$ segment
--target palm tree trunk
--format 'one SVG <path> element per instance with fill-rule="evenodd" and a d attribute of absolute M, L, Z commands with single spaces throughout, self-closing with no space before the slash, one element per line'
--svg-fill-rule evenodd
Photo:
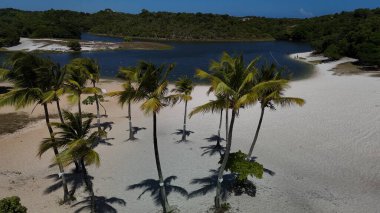
<path fill-rule="evenodd" d="M 135 140 L 136 138 L 134 136 L 133 128 L 132 124 L 131 111 L 131 102 L 129 99 L 128 104 L 128 111 L 129 127 L 129 139 L 127 140 Z"/>
<path fill-rule="evenodd" d="M 221 207 L 221 184 L 223 180 L 223 174 L 227 163 L 231 148 L 232 140 L 232 135 L 235 118 L 236 112 L 233 108 L 232 110 L 232 114 L 229 129 L 228 138 L 227 136 L 226 150 L 224 153 L 223 160 L 219 169 L 218 176 L 216 191 L 215 204 L 215 208 L 218 209 Z"/>
<path fill-rule="evenodd" d="M 96 212 L 95 195 L 93 189 L 93 185 L 88 175 L 87 168 L 86 170 L 85 164 L 83 159 L 81 160 L 80 160 L 82 168 L 83 179 L 85 182 L 87 189 L 88 190 L 90 195 L 91 209 L 91 213 L 95 213 Z"/>
<path fill-rule="evenodd" d="M 156 114 L 154 111 L 153 116 L 153 136 L 154 148 L 156 164 L 159 179 L 160 189 L 161 199 L 161 203 L 163 208 L 163 212 L 165 213 L 169 212 L 169 206 L 166 194 L 166 190 L 165 189 L 163 176 L 161 168 L 160 160 L 159 155 L 158 145 L 157 138 L 157 123 Z"/>
<path fill-rule="evenodd" d="M 187 111 L 187 105 L 188 101 L 185 101 L 185 106 L 184 121 L 183 128 L 182 141 L 186 141 L 186 125 Z"/>
<path fill-rule="evenodd" d="M 261 107 L 261 113 L 258 125 L 256 131 L 253 141 L 250 148 L 249 152 L 247 156 L 247 159 L 250 160 L 253 150 L 258 138 L 259 133 L 263 119 L 265 109 L 265 105 L 264 107 Z"/>
<path fill-rule="evenodd" d="M 229 136 L 228 131 L 229 133 L 228 129 L 228 125 L 229 119 L 228 113 L 229 111 L 227 107 L 226 109 L 226 116 L 225 114 L 226 119 L 225 123 L 226 133 L 226 139 L 225 139 L 227 142 L 228 138 L 228 134 Z"/>
<path fill-rule="evenodd" d="M 57 97 L 56 102 L 57 108 L 59 115 L 59 116 L 61 123 L 65 124 L 63 123 L 65 123 L 63 118 L 62 113 L 60 106 L 59 100 Z"/>
<path fill-rule="evenodd" d="M 99 138 L 101 133 L 100 117 L 100 108 L 99 104 L 98 95 L 96 94 L 94 94 L 95 98 L 97 113 L 97 123 Z M 92 82 L 93 84 L 94 89 L 96 86 L 94 81 Z"/>
<path fill-rule="evenodd" d="M 219 124 L 218 133 L 217 143 L 215 147 L 216 148 L 220 147 L 221 146 L 220 143 L 220 135 L 222 123 L 223 111 L 223 109 L 221 109 L 220 116 L 220 120 Z"/>
<path fill-rule="evenodd" d="M 60 169 L 60 174 L 62 174 L 62 185 L 64 192 L 64 197 L 63 201 L 65 202 L 69 201 L 69 195 L 66 178 L 64 173 L 64 169 L 61 163 L 59 162 L 58 161 L 59 171 Z M 48 110 L 47 103 L 43 103 L 45 115 L 46 124 L 48 128 L 51 139 L 54 144 L 55 142 L 55 140 L 53 130 L 50 123 L 49 114 Z M 56 157 L 57 157 L 59 153 L 57 147 L 55 146 L 54 145 L 53 150 Z"/>
<path fill-rule="evenodd" d="M 65 123 L 62 113 L 60 106 L 60 103 L 58 98 L 56 99 L 57 111 L 58 109 L 59 116 L 61 123 L 65 124 L 63 123 Z M 80 166 L 78 162 L 76 161 L 74 161 L 75 167 L 76 168 L 75 171 L 80 171 Z"/>
<path fill-rule="evenodd" d="M 82 116 L 81 103 L 81 95 L 79 92 L 78 97 L 78 112 L 81 120 L 82 120 Z"/>

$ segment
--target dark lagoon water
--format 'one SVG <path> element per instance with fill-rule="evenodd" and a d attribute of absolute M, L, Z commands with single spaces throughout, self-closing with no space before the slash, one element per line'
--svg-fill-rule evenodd
<path fill-rule="evenodd" d="M 169 50 L 120 50 L 92 52 L 68 53 L 43 53 L 42 56 L 48 57 L 62 65 L 77 57 L 89 57 L 97 60 L 101 68 L 101 73 L 103 77 L 114 77 L 121 66 L 133 66 L 140 60 L 144 60 L 159 64 L 164 63 L 175 63 L 176 67 L 169 77 L 170 80 L 174 80 L 181 76 L 186 75 L 190 77 L 194 75 L 196 67 L 207 70 L 211 60 L 216 60 L 220 57 L 222 52 L 226 51 L 231 54 L 243 54 L 247 62 L 261 55 L 261 64 L 265 62 L 273 62 L 284 68 L 292 75 L 292 79 L 296 80 L 309 77 L 313 71 L 310 65 L 290 59 L 287 55 L 291 53 L 300 52 L 311 51 L 311 47 L 305 43 L 299 43 L 283 41 L 269 41 L 267 42 L 164 42 L 174 47 Z M 108 37 L 104 36 L 97 36 L 89 34 L 82 34 L 82 40 L 95 41 L 122 42 L 121 38 Z M 0 60 L 4 59 L 4 53 L 0 53 Z"/>

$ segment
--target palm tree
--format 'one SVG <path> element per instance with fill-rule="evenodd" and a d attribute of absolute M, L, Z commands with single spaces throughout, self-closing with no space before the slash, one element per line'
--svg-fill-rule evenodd
<path fill-rule="evenodd" d="M 15 106 L 17 109 L 25 107 L 36 103 L 41 105 L 44 107 L 45 119 L 52 143 L 52 147 L 56 157 L 59 153 L 55 142 L 54 133 L 50 123 L 48 107 L 48 102 L 44 101 L 46 94 L 54 85 L 52 84 L 53 80 L 40 77 L 47 74 L 44 72 L 54 66 L 52 62 L 46 59 L 43 59 L 29 53 L 17 52 L 10 57 L 9 61 L 11 68 L 10 70 L 3 70 L 1 75 L 3 79 L 6 79 L 14 84 L 14 88 L 8 92 L 0 95 L 0 107 L 7 105 Z M 58 164 L 62 180 L 64 195 L 63 201 L 66 202 L 70 200 L 63 166 L 59 161 Z"/>
<path fill-rule="evenodd" d="M 209 112 L 219 111 L 226 108 L 227 105 L 231 110 L 231 119 L 229 125 L 228 136 L 226 140 L 226 149 L 224 153 L 218 173 L 218 180 L 216 189 L 215 206 L 218 210 L 221 206 L 221 186 L 223 174 L 227 163 L 231 148 L 233 131 L 235 119 L 238 114 L 240 109 L 246 105 L 253 104 L 257 101 L 257 97 L 256 90 L 259 89 L 264 90 L 262 85 L 255 85 L 254 78 L 256 71 L 255 65 L 258 59 L 257 58 L 251 61 L 246 67 L 242 56 L 224 58 L 228 54 L 224 53 L 219 64 L 222 64 L 221 69 L 223 75 L 216 73 L 210 74 L 202 70 L 197 69 L 196 76 L 202 79 L 207 79 L 211 84 L 209 91 L 212 91 L 216 97 L 223 97 L 209 102 L 203 105 L 196 107 L 190 114 L 190 116 L 202 112 L 204 113 Z M 283 84 L 282 80 L 267 83 L 267 88 L 277 87 Z"/>
<path fill-rule="evenodd" d="M 82 67 L 83 71 L 87 74 L 90 81 L 92 85 L 95 90 L 93 94 L 95 99 L 97 114 L 97 122 L 98 132 L 101 133 L 100 116 L 100 106 L 98 94 L 101 90 L 96 87 L 96 83 L 98 83 L 100 79 L 100 69 L 98 64 L 95 60 L 88 58 L 76 58 L 78 59 L 74 59 L 71 63 L 73 64 L 77 64 L 77 66 Z"/>
<path fill-rule="evenodd" d="M 286 83 L 280 87 L 273 89 L 264 90 L 258 93 L 258 99 L 260 103 L 260 107 L 261 111 L 260 118 L 258 123 L 253 141 L 248 152 L 247 159 L 251 159 L 252 154 L 253 150 L 258 138 L 259 133 L 262 123 L 264 115 L 265 109 L 268 108 L 275 110 L 275 105 L 285 106 L 296 105 L 302 106 L 305 102 L 303 99 L 295 97 L 283 97 L 283 91 L 289 86 L 287 81 Z M 281 79 L 281 72 L 277 70 L 275 65 L 274 64 L 270 65 L 264 65 L 260 70 L 256 76 L 257 83 L 266 82 L 272 80 L 276 80 Z"/>
<path fill-rule="evenodd" d="M 64 82 L 66 79 L 67 73 L 65 69 L 61 69 L 59 65 L 57 64 L 52 64 L 52 66 L 48 67 L 47 68 L 43 70 L 43 74 L 38 76 L 40 82 L 41 81 L 50 81 L 52 84 L 51 90 L 45 93 L 44 102 L 50 102 L 55 101 L 60 120 L 64 124 L 64 120 L 62 115 L 62 111 L 60 105 L 60 101 L 59 97 L 63 95 L 65 93 L 65 89 Z"/>
<path fill-rule="evenodd" d="M 194 89 L 194 85 L 191 79 L 187 77 L 182 77 L 175 82 L 175 88 L 170 91 L 177 93 L 174 95 L 172 95 L 173 99 L 177 99 L 180 101 L 184 101 L 185 103 L 184 121 L 183 126 L 182 138 L 181 141 L 186 141 L 186 125 L 187 111 L 187 107 L 188 101 L 192 100 L 192 98 L 191 94 Z"/>
<path fill-rule="evenodd" d="M 167 199 L 163 176 L 161 168 L 158 146 L 157 133 L 157 115 L 160 111 L 162 109 L 172 103 L 172 98 L 169 96 L 167 96 L 168 90 L 167 85 L 168 87 L 167 75 L 173 70 L 174 66 L 172 63 L 168 66 L 162 65 L 158 67 L 151 63 L 144 62 L 140 62 L 139 67 L 142 71 L 142 75 L 141 79 L 135 98 L 136 101 L 143 101 L 143 102 L 140 108 L 147 114 L 153 114 L 153 140 L 155 156 L 156 164 L 159 180 L 161 199 L 161 204 L 163 208 L 163 212 L 171 212 L 170 207 Z"/>
<path fill-rule="evenodd" d="M 88 68 L 84 65 L 83 64 L 83 59 L 79 58 L 73 60 L 63 68 L 67 70 L 67 73 L 68 76 L 66 80 L 66 84 L 68 91 L 70 94 L 68 97 L 71 103 L 75 103 L 75 101 L 78 105 L 78 112 L 80 116 L 79 115 L 80 118 L 82 113 L 81 104 L 81 95 L 84 94 L 100 94 L 101 92 L 100 88 L 94 87 L 86 87 L 86 84 L 88 80 L 92 80 L 90 81 L 95 82 L 97 81 L 92 79 L 97 79 L 96 75 L 92 75 L 88 70 Z M 97 110 L 98 112 L 99 114 L 99 110 Z"/>
<path fill-rule="evenodd" d="M 56 142 L 60 147 L 65 149 L 56 157 L 56 162 L 62 162 L 64 166 L 67 166 L 74 162 L 80 162 L 82 170 L 83 179 L 91 198 L 91 212 L 96 212 L 95 200 L 95 196 L 92 183 L 87 171 L 86 166 L 89 165 L 94 164 L 98 167 L 100 164 L 100 158 L 98 153 L 94 149 L 98 141 L 98 133 L 97 131 L 90 133 L 91 129 L 92 118 L 92 114 L 85 114 L 81 115 L 78 113 L 74 114 L 67 111 L 63 111 L 65 122 L 63 123 L 52 123 L 53 126 L 60 130 L 56 134 Z M 54 142 L 49 137 L 41 143 L 39 150 L 39 155 L 42 155 L 45 151 L 49 149 Z M 82 116 L 86 118 L 88 118 L 82 122 Z"/>
<path fill-rule="evenodd" d="M 114 96 L 118 97 L 118 101 L 123 107 L 126 102 L 128 105 L 128 109 L 129 131 L 129 139 L 127 140 L 135 140 L 133 128 L 132 123 L 131 107 L 131 103 L 135 97 L 137 86 L 140 80 L 141 70 L 137 67 L 129 67 L 127 68 L 120 68 L 119 72 L 117 76 L 118 77 L 124 80 L 126 82 L 122 85 L 124 89 L 125 90 L 120 91 L 116 91 L 107 93 L 108 96 L 114 97 Z"/>

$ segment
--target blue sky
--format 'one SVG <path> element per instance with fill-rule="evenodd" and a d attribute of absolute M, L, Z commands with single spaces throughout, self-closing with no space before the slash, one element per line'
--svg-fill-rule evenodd
<path fill-rule="evenodd" d="M 223 14 L 227 14 L 237 16 L 246 16 L 251 15 L 271 17 L 307 17 L 316 16 L 343 11 L 348 11 L 360 8 L 373 8 L 380 7 L 380 0 L 0 0 L 0 8 L 6 8 L 10 7 L 19 9 L 30 10 L 66 9 L 89 12 L 95 12 L 107 8 L 117 11 L 132 13 L 138 13 L 144 8 L 150 11 L 190 12 L 214 13 Z"/>

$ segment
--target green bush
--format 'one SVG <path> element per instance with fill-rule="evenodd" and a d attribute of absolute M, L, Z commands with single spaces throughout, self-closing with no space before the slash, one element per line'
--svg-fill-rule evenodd
<path fill-rule="evenodd" d="M 7 197 L 0 200 L 0 213 L 25 213 L 27 212 L 27 208 L 21 205 L 20 200 L 20 198 L 16 196 L 11 196 L 13 197 Z"/>
<path fill-rule="evenodd" d="M 77 41 L 70 41 L 70 43 L 69 41 L 67 45 L 71 50 L 75 51 L 79 51 L 81 50 L 81 46 L 79 42 Z"/>
<path fill-rule="evenodd" d="M 132 38 L 128 36 L 126 36 L 123 38 L 125 42 L 131 42 L 132 40 Z"/>
<path fill-rule="evenodd" d="M 243 182 L 247 180 L 249 175 L 260 179 L 262 178 L 264 169 L 262 165 L 256 162 L 248 161 L 247 160 L 247 155 L 242 152 L 239 150 L 239 151 L 234 153 L 230 153 L 229 158 L 226 165 L 225 170 L 234 173 L 238 174 L 237 178 L 239 182 L 240 181 Z M 221 163 L 223 158 L 224 157 L 222 157 L 219 163 Z"/>

